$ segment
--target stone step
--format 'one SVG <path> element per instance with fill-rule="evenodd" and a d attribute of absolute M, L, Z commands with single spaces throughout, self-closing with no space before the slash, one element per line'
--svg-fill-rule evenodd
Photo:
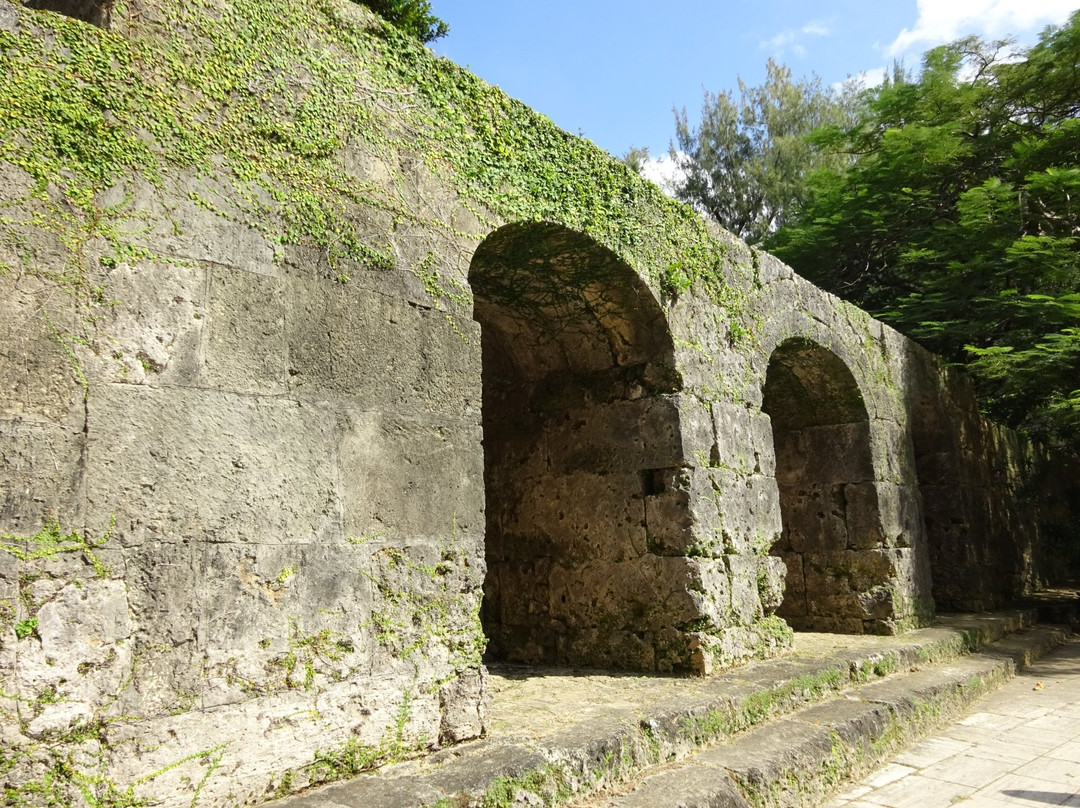
<path fill-rule="evenodd" d="M 869 772 L 919 737 L 962 712 L 970 703 L 997 687 L 1066 639 L 1067 633 L 1063 627 L 1039 625 L 993 643 L 980 652 L 934 666 L 860 685 L 826 702 L 806 708 L 684 758 L 677 765 L 644 772 L 609 793 L 595 794 L 571 804 L 582 808 L 792 808 L 821 804 L 845 782 Z"/>
<path fill-rule="evenodd" d="M 863 770 L 974 699 L 1063 638 L 1065 629 L 1033 625 L 1035 610 L 1020 610 L 990 614 L 943 616 L 934 627 L 868 643 L 851 637 L 851 648 L 809 642 L 796 656 L 745 665 L 704 680 L 693 680 L 693 688 L 629 708 L 615 708 L 536 736 L 508 730 L 347 781 L 317 787 L 271 804 L 277 808 L 453 808 L 551 804 L 585 800 L 582 805 L 745 805 L 740 787 L 748 789 L 756 806 L 790 805 L 781 798 L 787 792 L 806 799 Z M 559 686 L 552 684 L 551 700 L 559 699 Z"/>

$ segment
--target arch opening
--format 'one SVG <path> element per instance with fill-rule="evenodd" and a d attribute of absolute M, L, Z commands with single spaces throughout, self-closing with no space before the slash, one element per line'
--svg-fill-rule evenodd
<path fill-rule="evenodd" d="M 23 0 L 23 4 L 28 8 L 54 12 L 103 28 L 110 28 L 113 0 Z"/>
<path fill-rule="evenodd" d="M 835 353 L 811 341 L 797 338 L 784 341 L 771 355 L 763 392 L 763 409 L 771 418 L 783 528 L 770 553 L 786 562 L 785 596 L 777 612 L 796 630 L 842 633 L 891 633 L 895 594 L 889 583 L 895 576 L 894 562 L 885 545 L 870 445 L 870 424 L 863 397 L 851 372 Z"/>
<path fill-rule="evenodd" d="M 655 668 L 656 635 L 665 621 L 656 612 L 664 600 L 646 541 L 645 500 L 681 454 L 678 410 L 669 397 L 679 386 L 666 319 L 652 292 L 628 264 L 588 237 L 554 224 L 511 224 L 490 235 L 475 253 L 470 271 L 476 318 L 482 329 L 483 424 L 485 465 L 487 571 L 481 617 L 489 642 L 489 659 L 533 663 L 569 663 L 648 670 Z"/>

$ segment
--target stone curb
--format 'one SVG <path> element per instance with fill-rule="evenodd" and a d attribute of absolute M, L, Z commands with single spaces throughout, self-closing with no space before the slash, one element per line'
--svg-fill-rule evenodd
<path fill-rule="evenodd" d="M 640 778 L 632 792 L 607 798 L 600 795 L 586 801 L 594 808 L 644 808 L 649 805 L 670 808 L 792 808 L 823 803 L 842 783 L 871 771 L 902 748 L 964 710 L 972 702 L 1011 679 L 1015 673 L 1066 640 L 1064 628 L 1040 626 L 995 643 L 983 651 L 927 669 L 862 685 L 837 699 L 802 710 L 685 759 L 678 767 Z"/>
<path fill-rule="evenodd" d="M 670 766 L 692 754 L 710 760 L 692 775 L 685 764 L 674 771 L 682 785 L 675 792 L 666 772 L 649 776 L 637 791 L 601 805 L 747 805 L 734 784 L 740 783 L 752 793 L 787 793 L 770 772 L 780 772 L 791 793 L 809 795 L 862 770 L 898 744 L 907 741 L 1012 675 L 1014 670 L 1064 640 L 1064 629 L 1032 628 L 1034 609 L 991 614 L 949 616 L 945 624 L 899 636 L 873 652 L 840 651 L 821 658 L 789 658 L 753 663 L 707 679 L 705 695 L 656 703 L 642 711 L 618 711 L 571 726 L 534 742 L 511 742 L 494 736 L 437 752 L 420 761 L 385 768 L 378 773 L 320 787 L 269 804 L 277 808 L 466 808 L 565 802 L 644 775 L 651 767 Z M 772 738 L 775 749 L 797 748 L 801 757 L 794 761 L 781 757 L 765 768 L 728 769 L 717 755 L 755 737 Z M 825 710 L 841 704 L 845 722 L 824 715 L 810 731 L 802 716 L 783 717 L 827 698 L 832 700 L 810 710 Z M 981 685 L 967 687 L 929 676 L 940 668 Z M 839 742 L 844 749 L 843 764 L 814 762 Z M 857 714 L 837 695 L 858 687 Z M 768 797 L 754 805 L 776 807 L 790 804 Z M 704 752 L 699 750 L 733 736 L 739 740 Z M 962 657 L 994 643 L 978 657 Z M 688 802 L 670 802 L 681 792 Z M 900 671 L 910 671 L 902 677 L 883 678 Z"/>

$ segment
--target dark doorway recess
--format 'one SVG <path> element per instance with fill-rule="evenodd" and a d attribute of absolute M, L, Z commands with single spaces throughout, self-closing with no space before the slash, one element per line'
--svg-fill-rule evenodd
<path fill-rule="evenodd" d="M 894 594 L 888 583 L 894 576 L 892 557 L 885 551 L 870 445 L 870 424 L 862 395 L 849 369 L 834 352 L 809 340 L 796 338 L 783 342 L 771 356 L 763 392 L 763 410 L 771 417 L 783 527 L 781 536 L 770 552 L 784 560 L 787 567 L 785 597 L 777 613 L 797 630 L 845 633 L 892 633 L 887 621 L 892 615 Z"/>
<path fill-rule="evenodd" d="M 103 28 L 109 28 L 113 0 L 23 0 L 23 5 L 28 8 L 55 12 Z"/>
<path fill-rule="evenodd" d="M 666 597 L 656 565 L 664 560 L 648 553 L 644 499 L 680 451 L 677 408 L 669 396 L 679 387 L 665 318 L 652 292 L 628 264 L 587 236 L 550 223 L 509 224 L 489 236 L 476 251 L 470 271 L 476 319 L 482 326 L 483 425 L 485 458 L 487 574 L 482 614 L 491 659 L 650 669 L 664 615 L 656 613 Z"/>

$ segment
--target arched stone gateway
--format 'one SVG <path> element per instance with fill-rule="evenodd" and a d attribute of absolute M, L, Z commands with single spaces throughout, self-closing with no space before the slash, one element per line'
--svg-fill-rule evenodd
<path fill-rule="evenodd" d="M 892 580 L 896 572 L 890 553 L 886 551 L 870 444 L 870 425 L 865 403 L 852 373 L 835 353 L 807 339 L 790 339 L 780 344 L 771 356 L 763 392 L 763 409 L 772 420 L 783 529 L 771 552 L 784 560 L 787 568 L 785 597 L 777 613 L 797 630 L 851 633 L 891 633 L 890 619 L 894 612 Z"/>
<path fill-rule="evenodd" d="M 1018 436 L 984 422 L 951 375 L 900 335 L 714 227 L 602 152 L 405 37 L 391 36 L 361 3 L 191 4 L 177 0 L 2 0 L 4 150 L 0 150 L 0 714 L 5 789 L 26 802 L 46 793 L 73 805 L 93 790 L 165 806 L 233 806 L 484 734 L 487 643 L 494 658 L 705 674 L 787 649 L 792 631 L 776 613 L 788 563 L 787 619 L 800 628 L 896 632 L 925 621 L 932 608 L 924 523 L 932 523 L 938 591 L 955 604 L 994 603 L 1068 567 L 1057 553 L 1075 533 L 1078 494 L 1053 483 L 1080 477 Z M 109 8 L 108 33 L 85 23 Z"/>
<path fill-rule="evenodd" d="M 657 633 L 686 621 L 680 560 L 650 553 L 645 499 L 664 483 L 665 470 L 682 465 L 678 404 L 673 397 L 680 385 L 665 317 L 651 291 L 628 264 L 587 237 L 552 224 L 508 225 L 488 237 L 475 254 L 469 276 L 475 297 L 475 317 L 482 326 L 483 419 L 487 508 L 486 554 L 488 566 L 482 615 L 492 657 L 516 661 L 569 662 L 651 669 L 656 666 Z"/>

